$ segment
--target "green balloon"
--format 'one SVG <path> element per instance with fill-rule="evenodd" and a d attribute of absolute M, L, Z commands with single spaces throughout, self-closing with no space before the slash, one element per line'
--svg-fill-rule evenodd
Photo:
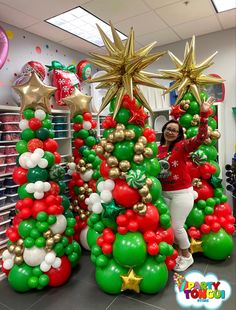
<path fill-rule="evenodd" d="M 85 129 L 81 129 L 81 130 L 77 132 L 77 137 L 83 139 L 85 139 L 89 137 L 89 131 Z"/>
<path fill-rule="evenodd" d="M 108 262 L 108 260 L 107 256 L 106 256 L 103 254 L 102 254 L 98 256 L 96 260 L 96 266 L 99 267 L 103 268 L 107 266 Z"/>
<path fill-rule="evenodd" d="M 27 143 L 25 140 L 19 140 L 16 144 L 16 151 L 20 154 L 24 154 L 22 153 L 28 152 Z"/>
<path fill-rule="evenodd" d="M 137 140 L 142 134 L 143 129 L 139 126 L 132 124 L 128 124 L 126 127 L 126 129 L 130 129 L 134 131 L 135 133 L 135 139 L 133 140 Z"/>
<path fill-rule="evenodd" d="M 35 240 L 35 245 L 40 248 L 44 247 L 46 245 L 46 241 L 44 237 L 40 237 Z"/>
<path fill-rule="evenodd" d="M 39 285 L 43 286 L 43 287 L 47 285 L 48 285 L 49 281 L 49 276 L 45 274 L 41 274 L 43 275 L 40 275 L 39 280 Z"/>
<path fill-rule="evenodd" d="M 194 226 L 198 228 L 204 223 L 204 218 L 205 216 L 202 210 L 196 207 L 194 207 L 191 211 L 186 220 L 186 225 L 187 223 L 188 227 Z"/>
<path fill-rule="evenodd" d="M 188 139 L 193 137 L 197 135 L 198 131 L 198 127 L 196 126 L 192 126 L 191 128 L 190 126 L 187 130 L 186 135 Z"/>
<path fill-rule="evenodd" d="M 215 260 L 223 260 L 230 256 L 233 250 L 234 244 L 233 240 L 231 235 L 227 234 L 224 229 L 221 228 L 218 232 L 212 232 L 212 231 L 208 234 L 203 234 L 202 237 L 202 247 L 204 255 L 205 255 L 209 258 Z"/>
<path fill-rule="evenodd" d="M 183 95 L 183 100 L 185 100 L 194 101 L 195 99 L 195 98 L 191 92 L 186 92 L 184 96 Z"/>
<path fill-rule="evenodd" d="M 57 255 L 58 256 L 60 257 L 64 255 L 65 251 L 63 244 L 60 242 L 56 244 L 53 249 Z"/>
<path fill-rule="evenodd" d="M 34 118 L 34 110 L 30 109 L 25 109 L 27 110 L 24 110 L 23 114 L 25 119 L 27 120 L 31 120 L 29 119 Z"/>
<path fill-rule="evenodd" d="M 220 175 L 220 171 L 221 172 L 219 164 L 215 161 L 214 160 L 210 160 L 210 164 L 214 166 L 215 166 L 216 170 L 216 171 L 213 175 L 217 177 L 221 176 Z"/>
<path fill-rule="evenodd" d="M 171 226 L 171 222 L 170 215 L 166 213 L 161 215 L 160 216 L 160 223 L 161 227 L 166 229 L 170 227 Z"/>
<path fill-rule="evenodd" d="M 36 130 L 36 137 L 41 140 L 47 140 L 45 139 L 49 138 L 49 134 L 50 134 L 49 130 L 47 128 L 41 127 L 40 129 Z"/>
<path fill-rule="evenodd" d="M 103 137 L 107 138 L 109 134 L 113 132 L 114 130 L 114 128 L 108 128 L 110 129 L 105 129 L 103 132 Z"/>
<path fill-rule="evenodd" d="M 123 266 L 128 267 L 132 267 L 140 265 L 145 261 L 147 255 L 146 248 L 146 244 L 141 233 L 137 232 L 128 232 L 127 234 L 123 235 L 122 235 L 118 233 L 117 232 L 115 241 L 113 245 L 113 255 L 116 262 Z"/>
<path fill-rule="evenodd" d="M 65 182 L 64 184 L 64 181 L 58 181 L 58 184 L 60 188 L 60 192 L 59 193 L 60 195 L 64 194 L 65 191 L 67 186 Z"/>
<path fill-rule="evenodd" d="M 184 128 L 189 128 L 191 125 L 192 127 L 191 123 L 193 118 L 191 114 L 187 113 L 184 114 L 180 117 L 179 122 Z"/>
<path fill-rule="evenodd" d="M 151 188 L 150 186 L 150 190 L 149 190 L 152 197 L 152 202 L 154 202 L 161 196 L 162 188 L 160 181 L 156 178 L 152 176 L 149 176 L 149 177 L 152 181 L 153 182 Z"/>
<path fill-rule="evenodd" d="M 26 183 L 18 187 L 17 191 L 20 198 L 21 199 L 28 198 L 32 198 L 32 199 L 34 198 L 33 194 L 29 193 L 26 191 L 26 187 L 28 183 Z"/>
<path fill-rule="evenodd" d="M 98 232 L 91 228 L 89 228 L 87 234 L 87 241 L 90 248 L 92 248 L 92 246 L 96 245 L 96 242 L 97 238 L 101 235 Z"/>
<path fill-rule="evenodd" d="M 70 202 L 69 198 L 64 195 L 61 196 L 62 200 L 62 203 L 61 203 L 64 208 L 64 210 L 67 210 L 70 206 Z"/>
<path fill-rule="evenodd" d="M 38 277 L 34 276 L 33 276 L 29 278 L 28 283 L 29 287 L 32 288 L 37 288 L 39 281 Z"/>
<path fill-rule="evenodd" d="M 113 97 L 110 103 L 109 108 L 109 112 L 112 113 L 113 113 L 115 105 L 116 99 L 116 97 Z"/>
<path fill-rule="evenodd" d="M 33 228 L 30 232 L 30 237 L 34 239 L 36 239 L 40 237 L 40 235 L 39 231 L 35 228 Z"/>
<path fill-rule="evenodd" d="M 158 264 L 153 257 L 148 257 L 143 265 L 135 268 L 134 270 L 137 275 L 143 278 L 141 282 L 140 283 L 140 290 L 144 293 L 151 294 L 155 294 L 159 292 L 160 292 L 160 290 L 164 288 L 168 280 L 168 270 L 165 263 L 160 263 Z"/>
<path fill-rule="evenodd" d="M 96 138 L 92 136 L 88 136 L 90 137 L 86 138 L 85 142 L 86 144 L 87 145 L 91 147 L 95 145 L 96 143 Z"/>
<path fill-rule="evenodd" d="M 154 158 L 150 159 L 145 159 L 144 161 L 146 169 L 146 175 L 148 176 L 152 176 L 157 177 L 157 176 L 160 172 L 160 164 L 157 158 Z"/>
<path fill-rule="evenodd" d="M 157 156 L 158 148 L 156 142 L 150 142 L 152 143 L 147 143 L 146 147 L 148 147 L 152 149 L 153 153 L 153 157 L 156 157 Z"/>
<path fill-rule="evenodd" d="M 128 271 L 128 269 L 119 265 L 119 264 L 112 259 L 110 259 L 106 267 L 104 268 L 97 267 L 96 269 L 96 273 L 95 278 L 96 276 L 96 281 L 101 290 L 102 290 L 106 293 L 111 294 L 117 294 L 121 292 L 121 288 L 123 283 L 121 276 L 123 275 L 127 275 Z"/>
<path fill-rule="evenodd" d="M 24 246 L 27 248 L 29 248 L 33 247 L 35 243 L 34 239 L 30 237 L 26 237 L 23 242 L 24 242 Z"/>
<path fill-rule="evenodd" d="M 49 215 L 47 221 L 49 225 L 51 225 L 55 224 L 57 220 L 56 216 L 52 215 Z"/>
<path fill-rule="evenodd" d="M 124 108 L 121 108 L 118 112 L 115 118 L 115 119 L 117 123 L 121 123 L 126 125 L 127 124 L 130 117 L 131 116 L 130 111 Z"/>
<path fill-rule="evenodd" d="M 73 123 L 82 123 L 83 121 L 83 116 L 80 114 L 76 115 L 73 119 Z"/>
<path fill-rule="evenodd" d="M 216 110 L 217 110 L 215 105 L 211 105 L 211 107 L 210 107 L 212 111 L 212 114 L 210 116 L 212 117 L 216 115 Z"/>
<path fill-rule="evenodd" d="M 29 169 L 27 174 L 27 178 L 29 182 L 33 183 L 37 181 L 47 181 L 48 177 L 48 173 L 46 169 L 38 167 L 34 167 L 36 168 L 31 168 Z"/>
<path fill-rule="evenodd" d="M 217 127 L 217 123 L 215 119 L 211 117 L 209 117 L 208 120 L 208 126 L 210 126 L 214 131 Z"/>
<path fill-rule="evenodd" d="M 217 157 L 217 153 L 218 155 L 216 148 L 214 146 L 202 145 L 198 148 L 201 149 L 205 153 L 209 162 L 212 160 L 213 160 L 214 162 Z"/>
<path fill-rule="evenodd" d="M 192 101 L 189 103 L 189 107 L 186 111 L 186 113 L 188 113 L 192 115 L 195 115 L 200 113 L 200 109 L 199 105 L 196 101 Z"/>
<path fill-rule="evenodd" d="M 32 267 L 28 266 L 28 265 L 24 263 L 20 265 L 16 265 L 16 263 L 10 271 L 8 276 L 8 280 L 13 289 L 17 291 L 18 292 L 25 292 L 29 290 L 30 290 L 29 281 L 32 275 Z"/>
<path fill-rule="evenodd" d="M 32 139 L 35 138 L 35 131 L 29 128 L 27 128 L 23 130 L 21 134 L 21 139 L 27 141 L 27 142 Z"/>
<path fill-rule="evenodd" d="M 42 127 L 44 128 L 51 129 L 52 127 L 52 123 L 50 119 L 46 119 L 42 120 Z"/>
<path fill-rule="evenodd" d="M 49 138 L 53 139 L 55 136 L 55 135 L 54 131 L 50 129 L 49 132 Z"/>
<path fill-rule="evenodd" d="M 134 154 L 134 142 L 130 141 L 121 141 L 123 142 L 119 142 L 115 143 L 115 145 L 114 149 L 112 153 L 119 161 L 124 160 L 132 161 Z"/>

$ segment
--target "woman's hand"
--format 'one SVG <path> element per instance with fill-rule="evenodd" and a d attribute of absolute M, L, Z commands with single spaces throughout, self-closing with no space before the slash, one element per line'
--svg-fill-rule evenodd
<path fill-rule="evenodd" d="M 209 97 L 207 101 L 205 101 L 205 98 L 200 107 L 200 112 L 208 112 L 210 107 L 213 103 L 215 101 L 213 97 Z"/>

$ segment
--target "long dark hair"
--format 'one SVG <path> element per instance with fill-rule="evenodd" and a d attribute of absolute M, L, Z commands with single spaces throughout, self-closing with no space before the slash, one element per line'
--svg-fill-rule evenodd
<path fill-rule="evenodd" d="M 173 120 L 168 121 L 162 128 L 162 134 L 160 140 L 160 145 L 166 144 L 165 143 L 164 132 L 168 124 L 173 123 L 178 125 L 179 127 L 179 132 L 177 138 L 172 142 L 170 144 L 168 148 L 169 153 L 171 150 L 172 152 L 172 150 L 177 142 L 179 142 L 179 141 L 184 139 L 184 133 L 183 128 L 179 123 L 178 121 L 173 119 Z"/>

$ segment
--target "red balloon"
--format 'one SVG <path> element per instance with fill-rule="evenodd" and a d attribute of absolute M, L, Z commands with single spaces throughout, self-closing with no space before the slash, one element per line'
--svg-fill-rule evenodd
<path fill-rule="evenodd" d="M 78 149 L 82 146 L 83 146 L 85 142 L 83 142 L 85 141 L 79 138 L 76 138 L 74 141 L 74 146 Z"/>
<path fill-rule="evenodd" d="M 152 231 L 150 230 L 149 232 L 149 230 L 145 232 L 143 236 L 146 243 L 151 243 L 156 242 L 156 234 Z"/>
<path fill-rule="evenodd" d="M 102 250 L 104 254 L 111 254 L 113 249 L 111 244 L 107 243 L 104 243 L 102 246 Z"/>
<path fill-rule="evenodd" d="M 33 130 L 39 130 L 37 129 L 41 128 L 42 124 L 40 120 L 37 118 L 31 118 L 28 123 L 29 124 L 29 128 Z"/>
<path fill-rule="evenodd" d="M 73 125 L 73 129 L 76 131 L 78 131 L 82 129 L 82 124 L 80 123 L 74 123 Z"/>
<path fill-rule="evenodd" d="M 27 144 L 27 147 L 29 151 L 33 153 L 37 148 L 39 148 L 43 149 L 43 147 L 44 145 L 42 141 L 36 138 L 31 139 Z"/>
<path fill-rule="evenodd" d="M 176 263 L 175 259 L 173 259 L 169 257 L 167 257 L 165 261 L 166 265 L 168 270 L 171 270 L 175 267 Z"/>
<path fill-rule="evenodd" d="M 32 198 L 24 198 L 22 201 L 24 209 L 25 208 L 32 208 L 34 201 Z"/>
<path fill-rule="evenodd" d="M 169 229 L 164 230 L 161 232 L 162 240 L 171 245 L 174 243 L 174 233 L 172 228 L 167 228 Z"/>
<path fill-rule="evenodd" d="M 97 127 L 97 122 L 94 120 L 91 121 L 92 127 L 93 129 Z"/>
<path fill-rule="evenodd" d="M 41 212 L 46 212 L 47 214 L 47 205 L 44 199 L 40 199 L 42 200 L 35 200 L 32 208 L 32 215 L 35 219 L 36 218 L 38 213 Z"/>
<path fill-rule="evenodd" d="M 209 233 L 211 229 L 209 225 L 205 224 L 202 224 L 200 227 L 201 232 L 205 234 L 208 234 Z"/>
<path fill-rule="evenodd" d="M 59 185 L 55 182 L 53 181 L 48 182 L 51 184 L 51 189 L 47 192 L 45 192 L 45 197 L 48 197 L 50 195 L 55 195 L 53 196 L 58 195 L 59 195 L 60 189 Z"/>
<path fill-rule="evenodd" d="M 92 188 L 93 192 L 96 192 L 96 186 L 97 180 L 93 179 L 91 179 L 88 183 L 89 187 Z"/>
<path fill-rule="evenodd" d="M 87 112 L 85 112 L 84 114 L 83 112 L 83 117 L 84 121 L 91 121 L 92 120 L 92 116 L 91 113 Z"/>
<path fill-rule="evenodd" d="M 158 211 L 156 207 L 150 203 L 148 203 L 147 206 L 147 210 L 145 215 L 141 216 L 142 215 L 137 215 L 137 221 L 139 225 L 139 230 L 144 233 L 144 232 L 149 230 L 154 231 L 156 231 L 159 223 L 159 215 Z"/>
<path fill-rule="evenodd" d="M 234 225 L 230 224 L 226 224 L 224 228 L 227 233 L 229 234 L 233 234 L 235 230 L 235 229 Z"/>
<path fill-rule="evenodd" d="M 22 219 L 26 219 L 30 217 L 31 217 L 32 213 L 30 208 L 24 208 L 19 212 L 18 216 Z"/>
<path fill-rule="evenodd" d="M 16 167 L 13 172 L 13 175 L 12 176 L 15 183 L 19 185 L 24 185 L 22 184 L 27 183 L 27 170 L 21 167 Z"/>
<path fill-rule="evenodd" d="M 54 154 L 55 162 L 55 164 L 60 164 L 61 162 L 61 155 L 57 152 L 52 153 Z"/>
<path fill-rule="evenodd" d="M 195 178 L 200 178 L 200 175 L 199 166 L 198 166 L 194 163 L 193 162 L 188 160 L 186 163 L 187 164 L 187 168 L 192 179 Z"/>
<path fill-rule="evenodd" d="M 215 232 L 219 231 L 221 227 L 221 225 L 219 223 L 215 222 L 211 225 L 211 230 Z"/>
<path fill-rule="evenodd" d="M 43 147 L 45 151 L 48 151 L 53 153 L 57 151 L 58 145 L 56 141 L 50 138 L 46 139 L 43 143 Z"/>
<path fill-rule="evenodd" d="M 18 240 L 20 237 L 16 228 L 15 227 L 11 227 L 7 229 L 6 233 L 7 237 L 11 240 L 10 241 L 14 242 L 18 241 Z"/>
<path fill-rule="evenodd" d="M 46 273 L 49 277 L 49 286 L 56 287 L 61 285 L 65 283 L 69 278 L 71 274 L 71 265 L 67 257 L 66 256 L 62 256 L 61 259 L 61 266 L 58 268 L 52 268 L 47 272 Z"/>
<path fill-rule="evenodd" d="M 118 204 L 126 208 L 131 208 L 135 204 L 141 199 L 141 197 L 138 191 L 135 189 L 129 186 L 126 181 L 121 179 L 117 179 L 116 182 L 115 187 L 112 193 L 113 197 L 117 204 Z M 101 171 L 101 166 L 100 169 Z"/>
<path fill-rule="evenodd" d="M 196 200 L 194 201 L 203 200 L 207 200 L 208 198 L 212 198 L 214 196 L 214 192 L 213 188 L 207 181 L 203 180 L 202 179 L 202 183 L 201 187 L 194 187 L 194 189 L 198 194 L 198 196 Z"/>
<path fill-rule="evenodd" d="M 128 224 L 128 229 L 129 231 L 134 232 L 138 230 L 139 226 L 137 221 L 135 220 L 131 220 Z"/>
<path fill-rule="evenodd" d="M 225 204 L 222 204 L 215 206 L 214 212 L 217 216 L 221 217 L 222 216 L 224 217 L 231 214 L 232 212 L 230 205 L 227 203 L 223 203 Z"/>
<path fill-rule="evenodd" d="M 157 243 L 155 242 L 151 243 L 150 242 L 147 246 L 147 252 L 151 255 L 153 256 L 158 254 L 159 250 L 159 247 Z"/>
<path fill-rule="evenodd" d="M 103 177 L 107 179 L 109 178 L 109 170 L 111 169 L 107 163 L 106 160 L 103 160 L 100 166 L 100 172 L 102 176 Z"/>

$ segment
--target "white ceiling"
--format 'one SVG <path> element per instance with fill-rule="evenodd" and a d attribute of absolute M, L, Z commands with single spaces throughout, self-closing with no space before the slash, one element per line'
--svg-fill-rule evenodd
<path fill-rule="evenodd" d="M 75 7 L 81 6 L 100 18 L 107 22 L 111 20 L 117 29 L 128 35 L 131 26 L 133 26 L 135 31 L 136 47 L 138 48 L 153 41 L 157 41 L 157 46 L 159 46 L 189 38 L 194 34 L 197 36 L 234 27 L 236 27 L 236 9 L 218 14 L 216 13 L 210 0 L 129 0 L 24 0 L 0 0 L 0 21 L 11 24 L 17 27 L 59 43 L 75 50 L 85 53 L 93 51 L 98 51 L 100 48 L 53 26 L 44 22 L 44 20 Z"/>

